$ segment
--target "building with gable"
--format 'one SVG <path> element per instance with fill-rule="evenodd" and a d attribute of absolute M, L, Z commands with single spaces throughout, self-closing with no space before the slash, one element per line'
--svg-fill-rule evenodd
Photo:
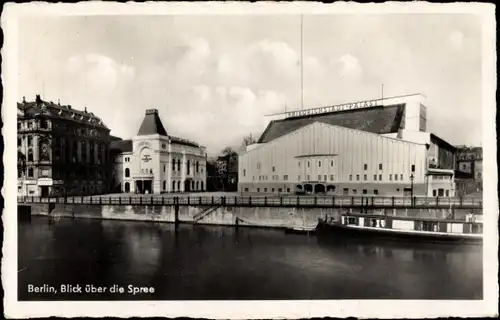
<path fill-rule="evenodd" d="M 271 121 L 256 144 L 249 145 L 244 153 L 239 155 L 239 192 L 329 194 L 335 195 L 434 196 L 451 197 L 455 195 L 454 173 L 456 148 L 437 136 L 426 131 L 426 116 L 425 96 L 418 94 L 408 95 L 291 112 L 279 115 Z"/>
<path fill-rule="evenodd" d="M 148 194 L 157 194 L 169 192 L 193 192 L 204 191 L 206 187 L 206 148 L 194 142 L 168 135 L 163 125 L 156 109 L 148 109 L 136 136 L 129 140 L 122 140 L 114 137 L 111 142 L 111 152 L 114 160 L 113 177 L 113 189 L 118 192 Z"/>
<path fill-rule="evenodd" d="M 18 159 L 18 195 L 42 197 L 72 195 L 84 195 L 104 193 L 108 192 L 111 185 L 111 164 L 109 145 L 110 137 L 109 130 L 100 118 L 89 112 L 77 110 L 68 105 L 45 101 L 37 94 L 35 101 L 28 102 L 23 98 L 22 102 L 17 104 L 17 137 Z"/>

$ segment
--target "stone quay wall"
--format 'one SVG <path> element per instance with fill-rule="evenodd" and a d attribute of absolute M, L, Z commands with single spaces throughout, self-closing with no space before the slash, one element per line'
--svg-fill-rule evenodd
<path fill-rule="evenodd" d="M 338 220 L 341 213 L 346 213 L 350 209 L 330 208 L 295 208 L 273 207 L 214 207 L 205 216 L 203 212 L 209 208 L 208 206 L 178 206 L 177 223 L 192 223 L 208 225 L 244 226 L 261 227 L 282 228 L 302 226 L 311 227 L 315 226 L 319 218 L 332 217 Z M 42 215 L 56 218 L 60 217 L 128 220 L 176 223 L 176 209 L 174 205 L 163 206 L 141 205 L 109 205 L 87 204 L 52 204 L 28 204 L 31 208 L 31 215 Z M 385 214 L 389 216 L 447 218 L 451 213 L 450 209 L 419 209 L 409 208 L 407 209 L 377 209 L 369 210 L 368 213 L 377 214 Z M 471 209 L 454 209 L 454 215 L 456 219 L 464 219 L 466 214 L 471 213 Z M 351 211 L 359 213 L 359 209 Z"/>

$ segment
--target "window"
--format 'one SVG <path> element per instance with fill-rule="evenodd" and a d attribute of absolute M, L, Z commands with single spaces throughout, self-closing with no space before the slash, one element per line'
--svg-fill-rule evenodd
<path fill-rule="evenodd" d="M 334 179 L 334 175 L 330 175 L 330 180 L 333 181 Z"/>
<path fill-rule="evenodd" d="M 260 188 L 257 188 L 257 192 L 260 192 Z"/>
<path fill-rule="evenodd" d="M 299 164 L 301 164 L 299 160 L 298 165 L 298 167 L 302 166 Z"/>
<path fill-rule="evenodd" d="M 164 142 L 162 145 L 163 150 L 164 149 L 166 149 L 166 144 Z"/>
<path fill-rule="evenodd" d="M 318 181 L 321 181 L 321 175 L 318 175 Z"/>
<path fill-rule="evenodd" d="M 364 170 L 367 170 L 367 164 L 364 164 Z"/>
<path fill-rule="evenodd" d="M 357 190 L 356 189 L 352 189 L 352 194 L 357 194 Z"/>
<path fill-rule="evenodd" d="M 267 188 L 264 188 L 264 192 L 267 192 Z"/>
<path fill-rule="evenodd" d="M 307 175 L 307 181 L 310 181 L 310 175 Z"/>
<path fill-rule="evenodd" d="M 402 182 L 403 178 L 403 174 L 400 175 L 400 179 Z"/>
<path fill-rule="evenodd" d="M 288 179 L 288 175 L 284 175 L 283 178 L 283 180 L 287 181 Z"/>
<path fill-rule="evenodd" d="M 308 160 L 307 165 L 307 167 L 310 167 L 310 162 Z"/>
<path fill-rule="evenodd" d="M 397 181 L 398 181 L 398 177 L 396 173 L 394 176 L 394 180 Z"/>
<path fill-rule="evenodd" d="M 383 170 L 383 167 L 381 162 L 379 165 L 379 170 Z"/>
<path fill-rule="evenodd" d="M 28 171 L 28 177 L 33 178 L 34 176 L 34 172 L 33 168 L 29 168 Z"/>
<path fill-rule="evenodd" d="M 18 147 L 21 146 L 22 142 L 22 140 L 23 139 L 19 138 L 18 137 L 17 142 Z"/>
<path fill-rule="evenodd" d="M 175 191 L 176 183 L 175 181 L 172 181 L 172 190 L 170 191 L 174 192 Z"/>
<path fill-rule="evenodd" d="M 28 147 L 31 147 L 32 145 L 33 138 L 30 136 L 29 135 L 27 141 Z"/>
<path fill-rule="evenodd" d="M 166 189 L 166 181 L 163 181 L 163 191 L 167 190 Z"/>
<path fill-rule="evenodd" d="M 331 167 L 335 166 L 334 165 L 334 161 L 332 159 L 331 163 Z"/>
<path fill-rule="evenodd" d="M 349 189 L 347 188 L 343 188 L 343 195 L 348 195 L 349 193 Z"/>
<path fill-rule="evenodd" d="M 436 191 L 434 188 L 433 193 L 433 197 L 436 197 Z"/>
<path fill-rule="evenodd" d="M 300 175 L 297 176 L 297 181 L 298 181 L 302 180 L 300 179 Z"/>
<path fill-rule="evenodd" d="M 374 177 L 374 181 L 377 181 L 377 175 L 375 173 Z"/>
<path fill-rule="evenodd" d="M 196 165 L 196 171 L 198 174 L 199 170 L 199 163 L 197 160 Z"/>
<path fill-rule="evenodd" d="M 392 174 L 389 175 L 389 180 L 392 181 Z"/>
<path fill-rule="evenodd" d="M 411 167 L 411 171 L 414 172 L 415 172 L 415 165 L 412 165 Z"/>
<path fill-rule="evenodd" d="M 367 175 L 365 173 L 364 175 L 364 179 L 366 182 L 367 178 Z"/>
<path fill-rule="evenodd" d="M 33 157 L 33 153 L 32 149 L 29 149 L 28 152 L 28 158 L 27 156 L 28 160 L 26 161 L 34 161 Z"/>
<path fill-rule="evenodd" d="M 327 181 L 327 175 L 324 175 L 324 181 Z"/>
<path fill-rule="evenodd" d="M 245 188 L 244 191 L 247 192 L 250 190 L 247 188 Z"/>
<path fill-rule="evenodd" d="M 282 192 L 282 188 L 279 188 L 278 191 L 280 194 Z"/>
<path fill-rule="evenodd" d="M 190 175 L 190 160 L 187 160 L 187 175 Z"/>
<path fill-rule="evenodd" d="M 275 166 L 272 167 L 272 172 L 275 172 Z"/>
<path fill-rule="evenodd" d="M 243 175 L 245 178 L 246 174 L 246 169 L 244 169 L 243 171 Z"/>
<path fill-rule="evenodd" d="M 180 184 L 182 183 L 179 181 L 177 181 L 177 187 L 178 191 L 181 191 Z"/>
<path fill-rule="evenodd" d="M 287 192 L 289 193 L 290 192 L 290 188 L 287 188 Z"/>
<path fill-rule="evenodd" d="M 166 166 L 165 164 L 163 168 L 164 170 L 162 171 L 166 172 Z M 164 187 L 164 189 L 165 189 L 165 188 Z"/>
<path fill-rule="evenodd" d="M 380 173 L 379 177 L 379 181 L 382 181 L 382 175 Z"/>
<path fill-rule="evenodd" d="M 353 174 L 349 175 L 349 180 L 352 181 L 352 175 Z"/>
<path fill-rule="evenodd" d="M 149 170 L 150 174 L 153 174 L 153 170 L 151 169 Z"/>
<path fill-rule="evenodd" d="M 367 189 L 363 189 L 362 192 L 363 194 L 367 194 Z"/>
<path fill-rule="evenodd" d="M 374 191 L 374 195 L 378 195 L 378 191 L 376 188 Z"/>
<path fill-rule="evenodd" d="M 272 192 L 275 192 L 275 188 L 272 188 Z"/>
<path fill-rule="evenodd" d="M 360 176 L 358 175 L 356 175 L 356 180 L 359 181 L 360 180 Z"/>
<path fill-rule="evenodd" d="M 321 161 L 318 161 L 318 166 L 321 167 Z"/>
<path fill-rule="evenodd" d="M 261 180 L 262 176 L 259 176 L 259 182 Z"/>

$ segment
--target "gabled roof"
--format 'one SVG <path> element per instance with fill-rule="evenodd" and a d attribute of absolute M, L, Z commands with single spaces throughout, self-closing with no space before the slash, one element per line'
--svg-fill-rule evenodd
<path fill-rule="evenodd" d="M 405 104 L 398 104 L 390 106 L 379 106 L 368 108 L 350 110 L 290 118 L 272 121 L 268 126 L 257 143 L 266 143 L 314 122 L 320 122 L 378 134 L 382 134 L 398 132 L 403 121 Z"/>
<path fill-rule="evenodd" d="M 137 135 L 140 136 L 150 135 L 154 135 L 158 134 L 162 136 L 167 136 L 167 133 L 159 117 L 157 109 L 147 109 L 146 113 Z"/>

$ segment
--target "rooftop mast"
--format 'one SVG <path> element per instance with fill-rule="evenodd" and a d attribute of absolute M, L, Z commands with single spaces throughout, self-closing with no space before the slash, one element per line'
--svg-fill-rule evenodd
<path fill-rule="evenodd" d="M 300 29 L 301 37 L 301 44 L 300 42 L 301 50 L 301 59 L 300 63 L 301 69 L 300 73 L 301 79 L 301 109 L 302 111 L 304 107 L 304 103 L 303 84 L 303 15 L 301 12 L 301 31 Z"/>

